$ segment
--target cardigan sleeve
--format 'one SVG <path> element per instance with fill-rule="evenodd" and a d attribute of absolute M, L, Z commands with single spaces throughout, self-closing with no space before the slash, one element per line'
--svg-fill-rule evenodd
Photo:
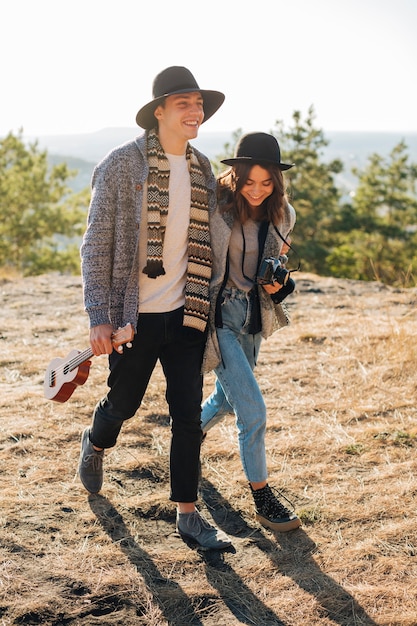
<path fill-rule="evenodd" d="M 92 180 L 92 192 L 87 221 L 87 228 L 85 232 L 80 250 L 84 300 L 85 309 L 90 317 L 91 326 L 110 323 L 109 307 L 114 237 L 114 215 L 117 195 L 116 186 L 117 175 L 115 175 L 116 163 L 111 160 L 105 159 L 94 170 Z"/>

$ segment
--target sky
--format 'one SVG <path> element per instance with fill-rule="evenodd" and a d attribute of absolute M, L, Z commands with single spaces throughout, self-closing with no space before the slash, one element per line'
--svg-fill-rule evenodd
<path fill-rule="evenodd" d="M 140 107 L 152 100 L 152 80 L 163 68 L 180 64 L 191 70 L 201 88 L 222 91 L 227 97 L 221 108 L 201 129 L 208 132 L 229 131 L 271 131 L 278 119 L 291 126 L 292 114 L 298 110 L 305 118 L 311 105 L 316 115 L 315 125 L 326 131 L 368 131 L 417 132 L 417 89 L 416 85 L 417 37 L 417 0 L 214 0 L 71 0 L 2 0 L 0 8 L 0 53 L 2 61 L 0 111 L 0 137 L 22 129 L 25 136 L 83 133 L 91 133 L 110 127 L 136 127 L 135 116 Z"/>

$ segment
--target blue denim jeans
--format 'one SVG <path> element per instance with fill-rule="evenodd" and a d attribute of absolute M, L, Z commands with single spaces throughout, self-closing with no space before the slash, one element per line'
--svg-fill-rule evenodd
<path fill-rule="evenodd" d="M 260 482 L 267 479 L 267 473 L 265 447 L 266 409 L 264 400 L 253 372 L 256 364 L 261 342 L 261 333 L 253 335 L 247 332 L 251 312 L 250 299 L 247 293 L 234 287 L 223 291 L 222 315 L 223 327 L 216 329 L 223 362 L 215 369 L 216 379 L 214 391 L 204 402 L 202 408 L 202 428 L 205 433 L 228 413 L 235 412 L 241 460 L 246 477 L 251 482 Z"/>

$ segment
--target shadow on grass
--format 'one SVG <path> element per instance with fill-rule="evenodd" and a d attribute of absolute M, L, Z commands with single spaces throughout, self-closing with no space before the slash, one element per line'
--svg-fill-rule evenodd
<path fill-rule="evenodd" d="M 198 626 L 204 624 L 196 613 L 190 600 L 178 583 L 165 577 L 157 568 L 149 555 L 139 546 L 131 535 L 122 516 L 106 497 L 99 495 L 89 496 L 89 505 L 100 524 L 113 542 L 118 544 L 123 552 L 141 575 L 168 623 L 173 626 Z M 205 565 L 208 581 L 218 592 L 224 603 L 241 624 L 253 625 L 262 623 L 263 626 L 286 626 L 265 604 L 256 597 L 226 561 L 226 555 L 236 551 L 233 547 L 225 551 L 211 550 L 199 550 L 194 544 L 185 542 L 191 548 L 197 551 Z M 200 600 L 198 609 L 200 613 L 203 605 Z M 208 597 L 208 602 L 213 600 Z"/>
<path fill-rule="evenodd" d="M 218 592 L 223 602 L 234 616 L 238 619 L 240 624 L 271 626 L 285 626 L 285 622 L 281 621 L 276 614 L 257 597 L 242 580 L 240 577 L 224 559 L 224 554 L 218 552 L 212 551 L 210 552 L 202 553 L 202 557 L 205 562 L 206 568 L 206 575 L 209 582 Z"/>
<path fill-rule="evenodd" d="M 183 624 L 185 618 L 190 626 L 202 626 L 202 622 L 195 612 L 190 600 L 179 584 L 171 579 L 167 579 L 158 569 L 146 551 L 140 547 L 130 533 L 122 516 L 106 497 L 97 494 L 89 496 L 89 504 L 92 511 L 103 528 L 114 543 L 119 545 L 121 550 L 135 567 L 144 580 L 148 588 L 169 624 Z M 176 621 L 180 613 L 182 622 Z"/>
<path fill-rule="evenodd" d="M 228 502 L 209 481 L 203 479 L 201 493 L 202 497 L 217 525 L 231 536 L 235 535 L 241 538 L 250 538 L 255 544 L 272 562 L 279 573 L 290 578 L 302 589 L 314 597 L 322 609 L 323 615 L 333 620 L 335 624 L 342 626 L 351 626 L 355 624 L 363 626 L 379 626 L 345 589 L 321 570 L 314 558 L 317 547 L 302 528 L 285 533 L 275 533 L 268 531 L 268 535 L 276 538 L 276 542 L 270 539 L 263 531 L 249 526 L 240 513 L 233 509 Z"/>

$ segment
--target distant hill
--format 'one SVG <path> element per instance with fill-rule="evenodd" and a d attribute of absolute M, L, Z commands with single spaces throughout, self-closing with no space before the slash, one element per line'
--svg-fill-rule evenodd
<path fill-rule="evenodd" d="M 112 148 L 141 134 L 141 129 L 137 127 L 120 127 L 118 128 L 106 128 L 93 133 L 62 135 L 49 135 L 25 138 L 29 141 L 37 140 L 41 149 L 46 149 L 53 163 L 66 161 L 71 169 L 77 169 L 79 173 L 73 185 L 74 189 L 80 189 L 89 184 L 94 165 L 104 157 Z M 371 154 L 376 153 L 386 157 L 402 139 L 407 144 L 411 160 L 417 163 L 417 133 L 369 132 L 346 132 L 330 131 L 324 133 L 329 144 L 324 151 L 325 159 L 330 161 L 335 158 L 339 158 L 344 162 L 346 171 L 339 177 L 339 185 L 347 189 L 354 188 L 355 184 L 351 171 L 352 166 L 363 166 Z M 224 144 L 232 142 L 232 132 L 209 132 L 201 131 L 199 137 L 191 143 L 210 158 L 214 159 L 223 152 Z"/>

